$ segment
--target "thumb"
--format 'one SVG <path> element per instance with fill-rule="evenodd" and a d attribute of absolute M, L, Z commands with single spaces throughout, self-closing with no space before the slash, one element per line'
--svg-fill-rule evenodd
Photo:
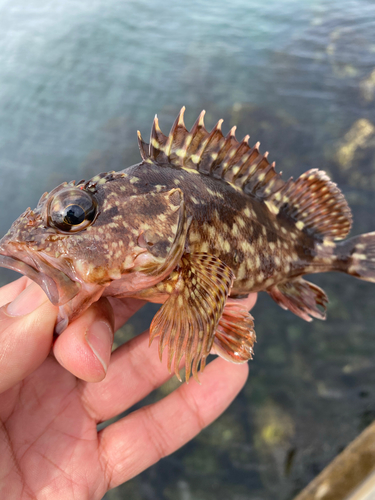
<path fill-rule="evenodd" d="M 25 289 L 11 302 L 0 308 L 0 394 L 22 380 L 39 366 L 46 358 L 51 348 L 54 330 L 58 309 L 51 304 L 42 289 L 33 282 Z M 10 288 L 9 296 L 14 295 Z"/>

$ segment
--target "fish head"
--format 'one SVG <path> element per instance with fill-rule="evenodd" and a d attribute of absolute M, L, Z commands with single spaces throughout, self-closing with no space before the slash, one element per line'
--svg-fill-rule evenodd
<path fill-rule="evenodd" d="M 180 259 L 184 246 L 187 229 L 187 223 L 183 196 L 180 189 L 161 191 L 149 189 L 141 191 L 129 182 L 126 174 L 114 173 L 98 175 L 87 182 L 81 181 L 77 185 L 73 182 L 62 184 L 49 193 L 44 193 L 34 211 L 28 208 L 12 225 L 8 232 L 0 241 L 0 266 L 12 269 L 26 275 L 41 286 L 53 304 L 60 306 L 70 303 L 69 317 L 77 316 L 77 310 L 82 311 L 82 302 L 87 306 L 91 303 L 87 297 L 91 295 L 97 300 L 99 288 L 103 290 L 112 285 L 113 295 L 131 295 L 164 279 Z M 72 307 L 73 301 L 77 306 Z"/>

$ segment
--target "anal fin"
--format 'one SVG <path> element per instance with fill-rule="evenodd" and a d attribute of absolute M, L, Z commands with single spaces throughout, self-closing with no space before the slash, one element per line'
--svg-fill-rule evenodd
<path fill-rule="evenodd" d="M 214 344 L 211 353 L 219 355 L 228 361 L 239 364 L 246 362 L 253 358 L 253 346 L 256 341 L 256 336 L 253 327 L 254 325 L 252 316 L 243 305 L 240 300 L 228 299 L 218 325 L 215 333 Z"/>
<path fill-rule="evenodd" d="M 287 282 L 276 285 L 267 290 L 270 296 L 284 309 L 288 309 L 298 316 L 307 321 L 312 321 L 312 317 L 324 320 L 326 317 L 326 305 L 328 302 L 328 298 L 323 290 L 317 286 L 301 278 L 298 278 Z M 322 307 L 320 310 L 318 306 Z"/>

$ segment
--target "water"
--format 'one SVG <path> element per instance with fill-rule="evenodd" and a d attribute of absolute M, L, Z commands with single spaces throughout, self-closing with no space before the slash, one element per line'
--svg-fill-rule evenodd
<path fill-rule="evenodd" d="M 209 128 L 222 116 L 227 127 L 238 124 L 238 138 L 249 132 L 254 143 L 259 140 L 287 177 L 315 167 L 326 169 L 341 186 L 354 212 L 353 234 L 374 230 L 375 182 L 375 6 L 372 0 L 301 1 L 296 0 L 188 2 L 97 0 L 67 0 L 58 3 L 45 0 L 0 0 L 0 111 L 1 235 L 26 207 L 35 205 L 41 193 L 64 180 L 86 178 L 100 171 L 120 169 L 139 161 L 134 131 L 140 129 L 146 138 L 154 115 L 157 111 L 163 130 L 168 128 L 182 105 L 187 105 L 186 122 L 190 127 L 201 109 L 206 108 Z M 125 485 L 107 494 L 108 499 L 255 500 L 290 499 L 375 417 L 375 396 L 374 287 L 338 274 L 313 278 L 331 297 L 327 321 L 308 324 L 277 307 L 268 297 L 261 297 L 254 311 L 258 341 L 247 385 L 228 411 L 191 443 Z M 146 327 L 156 309 L 149 305 L 146 315 L 136 317 L 125 334 L 130 335 Z M 10 272 L 0 271 L 2 283 L 14 277 Z M 146 402 L 157 400 L 167 389 L 153 393 Z"/>

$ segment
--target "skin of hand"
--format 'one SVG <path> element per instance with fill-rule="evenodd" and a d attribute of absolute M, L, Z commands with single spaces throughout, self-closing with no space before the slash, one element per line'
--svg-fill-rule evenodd
<path fill-rule="evenodd" d="M 58 311 L 38 286 L 24 277 L 0 289 L 0 499 L 101 499 L 108 490 L 130 479 L 186 443 L 221 414 L 243 387 L 248 373 L 248 364 L 234 365 L 217 357 L 200 375 L 201 386 L 192 379 L 157 403 L 143 407 L 98 432 L 97 424 L 112 418 L 129 408 L 171 377 L 164 362 L 160 364 L 156 342 L 148 348 L 148 330 L 117 349 L 111 354 L 113 332 L 128 320 L 145 302 L 137 300 L 101 299 L 70 325 L 53 344 L 53 331 Z M 257 296 L 253 294 L 243 301 L 249 309 L 254 305 Z"/>

